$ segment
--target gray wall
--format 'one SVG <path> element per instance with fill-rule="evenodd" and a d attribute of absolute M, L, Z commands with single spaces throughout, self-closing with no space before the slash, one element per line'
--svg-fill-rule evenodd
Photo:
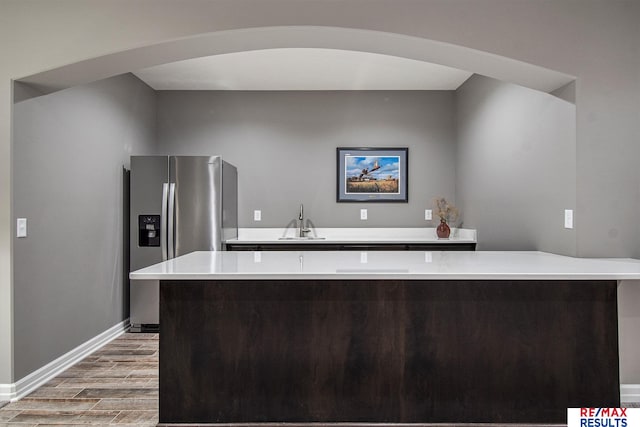
<path fill-rule="evenodd" d="M 158 132 L 160 154 L 219 154 L 239 169 L 239 223 L 241 227 L 283 227 L 297 216 L 300 203 L 304 203 L 306 215 L 318 227 L 406 227 L 431 225 L 424 218 L 424 208 L 431 208 L 431 199 L 438 195 L 455 198 L 455 138 L 452 91 L 287 92 L 160 91 L 158 95 Z M 343 146 L 409 146 L 409 203 L 336 203 L 336 147 Z M 262 209 L 262 222 L 253 222 L 253 209 Z M 368 221 L 359 220 L 359 209 L 367 207 Z"/>
<path fill-rule="evenodd" d="M 622 384 L 640 384 L 640 313 L 638 309 L 640 306 L 640 282 L 636 281 L 621 281 L 618 290 L 619 343 L 620 361 L 620 379 Z"/>
<path fill-rule="evenodd" d="M 399 8 L 397 0 L 355 0 L 328 4 L 323 0 L 276 0 L 192 2 L 187 9 L 182 2 L 159 0 L 92 2 L 69 0 L 63 2 L 6 0 L 0 5 L 0 50 L 4 64 L 0 68 L 0 237 L 0 382 L 12 382 L 11 337 L 15 322 L 11 305 L 13 289 L 12 265 L 17 257 L 12 248 L 15 223 L 11 214 L 18 199 L 13 197 L 12 152 L 20 144 L 12 139 L 11 80 L 86 59 L 170 40 L 219 31 L 282 25 L 301 25 L 363 29 L 441 41 L 492 53 L 561 71 L 579 77 L 576 87 L 577 119 L 577 206 L 578 256 L 640 256 L 640 229 L 638 225 L 640 174 L 636 161 L 640 156 L 640 45 L 640 3 L 636 0 L 600 1 L 476 0 L 408 2 Z M 154 19 L 149 19 L 149 10 L 154 12 Z"/>
<path fill-rule="evenodd" d="M 21 378 L 121 321 L 127 316 L 126 295 L 122 281 L 123 165 L 128 165 L 130 152 L 151 153 L 155 146 L 155 92 L 132 75 L 126 75 L 17 103 L 14 112 L 14 216 L 28 218 L 28 238 L 14 240 L 15 378 Z"/>
<path fill-rule="evenodd" d="M 12 195 L 12 151 L 19 145 L 12 137 L 11 80 L 86 59 L 175 39 L 219 31 L 282 25 L 302 25 L 361 29 L 435 40 L 480 50 L 561 71 L 579 77 L 576 87 L 577 119 L 577 206 L 578 254 L 582 256 L 640 256 L 640 228 L 638 224 L 640 176 L 637 160 L 640 156 L 640 85 L 638 74 L 640 67 L 640 3 L 636 0 L 539 1 L 535 0 L 433 0 L 408 3 L 399 8 L 397 0 L 355 0 L 328 4 L 323 0 L 275 0 L 192 2 L 188 8 L 174 0 L 155 0 L 96 2 L 69 0 L 63 2 L 4 0 L 0 17 L 0 50 L 4 64 L 0 68 L 0 237 L 0 382 L 11 382 L 13 377 L 10 357 L 14 324 L 11 304 L 13 290 L 12 264 L 17 256 L 11 247 L 15 225 L 11 211 L 15 210 Z M 149 19 L 149 10 L 154 12 L 154 19 Z"/>
<path fill-rule="evenodd" d="M 575 128 L 576 116 L 575 105 L 553 96 L 515 85 L 480 76 L 474 75 L 456 91 L 457 143 L 457 202 L 464 215 L 465 226 L 479 230 L 478 250 L 539 250 L 568 255 L 576 255 L 576 229 L 564 229 L 564 209 L 576 209 L 576 147 Z"/>

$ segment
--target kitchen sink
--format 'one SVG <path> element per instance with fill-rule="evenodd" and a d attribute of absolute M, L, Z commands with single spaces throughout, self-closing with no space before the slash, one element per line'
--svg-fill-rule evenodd
<path fill-rule="evenodd" d="M 300 240 L 304 241 L 311 240 L 324 240 L 327 238 L 323 237 L 310 237 L 306 236 L 304 237 L 281 237 L 277 240 L 301 241 Z"/>

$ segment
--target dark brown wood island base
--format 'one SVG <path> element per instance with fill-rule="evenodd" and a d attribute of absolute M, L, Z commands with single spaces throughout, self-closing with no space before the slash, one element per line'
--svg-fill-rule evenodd
<path fill-rule="evenodd" d="M 157 426 L 162 427 L 558 427 L 567 426 L 566 422 L 561 424 L 542 424 L 538 423 L 528 424 L 521 424 L 505 423 L 501 424 L 491 423 L 333 423 L 303 423 L 299 422 L 291 423 L 269 423 L 260 422 L 256 423 L 158 423 Z"/>
<path fill-rule="evenodd" d="M 535 281 L 519 280 L 219 280 L 163 280 L 160 284 L 160 348 L 159 419 L 161 424 L 198 423 L 340 424 L 451 423 L 566 423 L 566 407 L 619 407 L 619 390 L 616 281 L 560 280 Z"/>

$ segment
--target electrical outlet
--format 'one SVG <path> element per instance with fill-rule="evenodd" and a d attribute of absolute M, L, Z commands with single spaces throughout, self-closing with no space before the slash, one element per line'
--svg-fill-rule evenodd
<path fill-rule="evenodd" d="M 564 213 L 564 227 L 568 229 L 572 229 L 573 227 L 573 210 L 565 210 Z"/>
<path fill-rule="evenodd" d="M 261 263 L 261 252 L 254 252 L 254 263 Z"/>
<path fill-rule="evenodd" d="M 22 238 L 27 237 L 27 219 L 25 218 L 17 218 L 17 236 L 18 238 Z"/>
<path fill-rule="evenodd" d="M 360 209 L 360 219 L 363 220 L 367 220 L 368 218 L 368 216 L 367 209 Z"/>
<path fill-rule="evenodd" d="M 425 263 L 432 263 L 433 259 L 432 252 L 425 252 Z"/>
<path fill-rule="evenodd" d="M 368 263 L 368 253 L 366 252 L 361 252 L 360 255 L 360 263 L 364 264 Z"/>
<path fill-rule="evenodd" d="M 425 209 L 425 220 L 432 220 L 432 210 L 430 209 Z"/>
<path fill-rule="evenodd" d="M 261 210 L 254 210 L 254 221 L 261 221 Z"/>

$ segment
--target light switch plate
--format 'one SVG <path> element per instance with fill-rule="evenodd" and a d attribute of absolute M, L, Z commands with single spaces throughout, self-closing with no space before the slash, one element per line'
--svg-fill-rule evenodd
<path fill-rule="evenodd" d="M 25 218 L 17 218 L 17 236 L 18 238 L 22 238 L 27 237 L 27 219 Z"/>
<path fill-rule="evenodd" d="M 572 229 L 573 227 L 573 210 L 565 210 L 564 213 L 564 227 L 568 229 Z"/>
<path fill-rule="evenodd" d="M 261 210 L 254 210 L 254 221 L 261 221 Z"/>
<path fill-rule="evenodd" d="M 367 209 L 360 209 L 360 219 L 363 220 L 367 220 L 368 216 L 368 214 Z"/>
<path fill-rule="evenodd" d="M 430 209 L 425 209 L 425 220 L 432 220 L 432 210 Z"/>
<path fill-rule="evenodd" d="M 364 264 L 368 263 L 368 253 L 366 252 L 361 252 L 360 255 L 360 263 Z"/>
<path fill-rule="evenodd" d="M 261 252 L 254 252 L 254 263 L 261 263 Z"/>

